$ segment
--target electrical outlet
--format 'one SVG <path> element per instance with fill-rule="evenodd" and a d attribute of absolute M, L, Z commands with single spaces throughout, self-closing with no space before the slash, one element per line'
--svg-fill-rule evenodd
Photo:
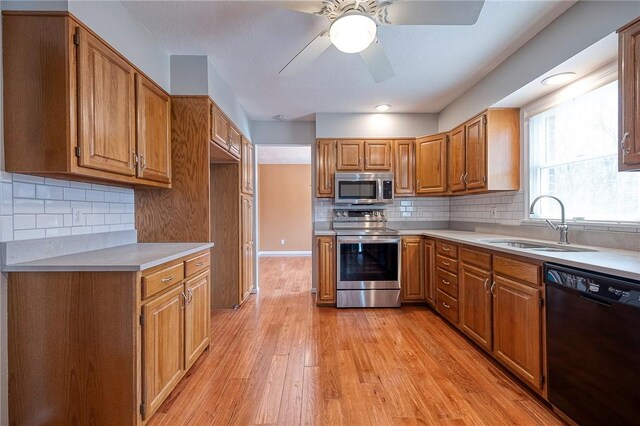
<path fill-rule="evenodd" d="M 281 245 L 285 245 L 285 239 L 281 239 L 280 243 Z"/>
<path fill-rule="evenodd" d="M 84 225 L 85 220 L 84 216 L 84 212 L 81 209 L 75 208 L 73 209 L 72 210 L 72 224 L 73 226 Z"/>
<path fill-rule="evenodd" d="M 491 209 L 491 218 L 497 218 L 497 206 L 492 206 Z"/>

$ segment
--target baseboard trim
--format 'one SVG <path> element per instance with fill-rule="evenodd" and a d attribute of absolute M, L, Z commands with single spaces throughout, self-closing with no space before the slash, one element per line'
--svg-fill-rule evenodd
<path fill-rule="evenodd" d="M 259 257 L 269 257 L 290 256 L 311 256 L 311 251 L 260 251 L 258 254 Z"/>

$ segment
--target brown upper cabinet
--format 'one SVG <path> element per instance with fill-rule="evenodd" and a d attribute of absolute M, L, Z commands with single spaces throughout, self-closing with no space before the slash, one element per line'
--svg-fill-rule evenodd
<path fill-rule="evenodd" d="M 171 179 L 171 135 L 170 124 L 171 120 L 170 97 L 144 76 L 137 74 L 136 79 L 137 103 L 137 130 L 138 176 L 145 179 L 169 183 Z"/>
<path fill-rule="evenodd" d="M 4 104 L 13 106 L 4 110 L 6 171 L 83 180 L 113 182 L 142 187 L 170 187 L 170 119 L 168 94 L 148 79 L 126 59 L 82 24 L 67 14 L 52 14 L 3 11 Z"/>
<path fill-rule="evenodd" d="M 413 140 L 397 140 L 393 142 L 394 153 L 393 151 L 393 166 L 395 187 L 394 189 L 395 195 L 407 196 L 415 194 L 414 184 L 415 180 L 414 177 L 415 149 Z"/>
<path fill-rule="evenodd" d="M 336 170 L 341 171 L 387 171 L 391 170 L 391 140 L 338 140 L 337 145 L 337 161 Z"/>
<path fill-rule="evenodd" d="M 447 191 L 446 164 L 447 153 L 446 148 L 447 135 L 444 133 L 443 133 L 416 139 L 416 158 L 415 162 L 416 178 L 416 187 L 415 191 L 417 195 L 428 194 L 442 194 Z"/>
<path fill-rule="evenodd" d="M 330 198 L 334 197 L 334 192 L 333 183 L 336 165 L 336 140 L 321 139 L 316 141 L 316 197 L 321 198 Z"/>
<path fill-rule="evenodd" d="M 229 149 L 232 154 L 236 156 L 240 156 L 241 144 L 241 138 L 242 138 L 240 133 L 234 125 L 230 125 L 229 132 Z"/>
<path fill-rule="evenodd" d="M 618 167 L 619 171 L 640 171 L 640 109 L 639 105 L 640 95 L 640 19 L 636 19 L 619 30 L 619 106 L 619 134 L 620 142 Z"/>
<path fill-rule="evenodd" d="M 449 132 L 448 169 L 449 191 L 453 193 L 460 192 L 470 193 L 487 191 L 506 190 L 518 190 L 520 186 L 519 115 L 519 109 L 489 109 Z"/>
<path fill-rule="evenodd" d="M 230 122 L 224 113 L 212 102 L 211 109 L 211 139 L 222 148 L 226 150 L 230 150 Z"/>
<path fill-rule="evenodd" d="M 241 137 L 242 141 L 242 147 L 241 164 L 242 168 L 241 173 L 241 177 L 242 181 L 241 188 L 242 193 L 249 194 L 249 195 L 253 194 L 254 182 L 253 160 L 254 156 L 254 151 L 253 144 L 246 137 Z"/>

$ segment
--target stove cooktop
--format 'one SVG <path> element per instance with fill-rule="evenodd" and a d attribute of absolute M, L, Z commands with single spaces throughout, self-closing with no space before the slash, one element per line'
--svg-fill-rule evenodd
<path fill-rule="evenodd" d="M 399 235 L 399 231 L 389 228 L 383 228 L 334 228 L 334 230 L 338 236 L 394 236 Z"/>

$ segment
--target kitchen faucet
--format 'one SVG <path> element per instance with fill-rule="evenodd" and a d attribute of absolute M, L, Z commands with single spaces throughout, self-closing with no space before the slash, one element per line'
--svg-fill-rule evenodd
<path fill-rule="evenodd" d="M 554 196 L 548 195 L 541 195 L 534 199 L 530 206 L 529 214 L 534 214 L 534 207 L 537 202 L 542 198 L 550 198 L 557 201 L 559 203 L 561 210 L 561 223 L 557 225 L 553 223 L 548 219 L 544 219 L 554 230 L 558 230 L 560 234 L 558 244 L 569 244 L 568 237 L 568 226 L 566 222 L 565 215 L 565 210 L 564 205 L 560 199 Z"/>

